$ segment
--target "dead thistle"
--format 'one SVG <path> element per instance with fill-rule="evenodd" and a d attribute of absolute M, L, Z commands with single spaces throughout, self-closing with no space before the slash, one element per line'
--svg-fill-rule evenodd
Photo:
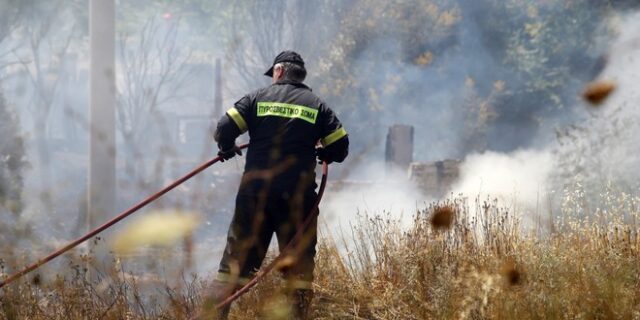
<path fill-rule="evenodd" d="M 437 230 L 444 229 L 450 229 L 453 223 L 455 215 L 455 209 L 450 205 L 446 205 L 442 206 L 436 206 L 433 210 L 432 216 L 431 217 L 430 222 L 433 228 Z"/>
<path fill-rule="evenodd" d="M 610 95 L 616 88 L 616 84 L 612 81 L 596 81 L 598 82 L 593 82 L 587 85 L 583 93 L 583 98 L 593 105 L 599 105 L 603 103 Z"/>
<path fill-rule="evenodd" d="M 517 265 L 515 260 L 511 258 L 505 261 L 502 265 L 500 272 L 506 282 L 510 285 L 517 285 L 521 283 L 521 273 Z"/>

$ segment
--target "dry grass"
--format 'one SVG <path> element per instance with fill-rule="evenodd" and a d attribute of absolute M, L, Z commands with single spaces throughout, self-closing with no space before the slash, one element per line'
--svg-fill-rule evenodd
<path fill-rule="evenodd" d="M 636 319 L 640 316 L 640 267 L 638 263 L 640 240 L 635 222 L 638 199 L 627 195 L 621 197 L 590 213 L 578 204 L 579 198 L 564 201 L 563 215 L 555 221 L 554 232 L 540 238 L 533 232 L 522 231 L 521 218 L 491 202 L 476 201 L 470 207 L 464 200 L 458 199 L 432 205 L 416 214 L 411 227 L 403 229 L 398 222 L 375 216 L 363 216 L 344 240 L 323 236 L 318 246 L 313 314 L 316 319 L 542 319 L 569 318 L 594 319 Z M 185 319 L 198 309 L 203 283 L 195 278 L 183 281 L 180 289 L 165 289 L 143 297 L 136 282 L 131 279 L 124 281 L 119 273 L 114 271 L 103 276 L 103 285 L 88 281 L 80 263 L 71 265 L 76 271 L 76 276 L 66 280 L 24 282 L 1 293 L 0 317 L 4 319 Z M 287 305 L 278 274 L 272 274 L 233 306 L 232 319 L 284 319 L 287 314 Z M 444 211 L 453 219 L 450 228 L 434 230 L 434 216 Z"/>

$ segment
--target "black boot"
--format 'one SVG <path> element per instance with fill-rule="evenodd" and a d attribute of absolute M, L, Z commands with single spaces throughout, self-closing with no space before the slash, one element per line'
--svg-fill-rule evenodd
<path fill-rule="evenodd" d="M 311 315 L 310 308 L 313 297 L 313 290 L 309 289 L 296 289 L 291 293 L 292 309 L 293 315 L 293 319 L 298 320 L 302 320 L 311 319 Z"/>

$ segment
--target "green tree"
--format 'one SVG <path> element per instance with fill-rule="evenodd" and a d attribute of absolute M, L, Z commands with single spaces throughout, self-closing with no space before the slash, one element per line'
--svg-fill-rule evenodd
<path fill-rule="evenodd" d="M 65 70 L 64 63 L 70 52 L 77 51 L 84 45 L 82 39 L 86 34 L 86 30 L 81 27 L 87 22 L 82 20 L 82 12 L 86 13 L 88 4 L 84 1 L 78 0 L 56 0 L 47 2 L 31 1 L 26 1 L 20 16 L 16 23 L 14 34 L 18 46 L 12 50 L 12 56 L 22 67 L 21 73 L 27 79 L 30 98 L 25 103 L 25 107 L 30 113 L 29 119 L 33 122 L 33 136 L 37 154 L 38 164 L 38 175 L 45 191 L 42 195 L 46 207 L 53 207 L 50 193 L 52 181 L 51 161 L 52 157 L 49 141 L 49 129 L 54 114 L 61 111 L 59 100 L 61 95 Z"/>
<path fill-rule="evenodd" d="M 22 205 L 22 197 L 23 181 L 22 172 L 26 164 L 24 143 L 19 131 L 19 122 L 15 113 L 11 111 L 4 97 L 1 81 L 0 84 L 0 216 L 9 212 L 16 215 L 21 211 Z M 19 19 L 26 9 L 28 5 L 27 1 L 13 0 L 0 0 L 0 48 L 4 49 L 0 55 L 0 70 L 14 63 L 8 57 L 11 50 L 11 44 L 7 44 L 5 40 L 12 34 L 19 25 Z"/>
<path fill-rule="evenodd" d="M 130 181 L 145 181 L 144 176 L 145 154 L 153 154 L 157 165 L 163 161 L 163 157 L 158 157 L 156 147 L 168 153 L 174 153 L 168 145 L 155 146 L 156 142 L 172 140 L 167 127 L 167 120 L 160 109 L 166 104 L 181 100 L 180 92 L 188 83 L 187 79 L 193 74 L 186 66 L 190 58 L 190 53 L 178 44 L 178 22 L 165 24 L 152 16 L 133 36 L 122 32 L 118 37 L 117 58 L 118 62 L 116 71 L 119 75 L 116 109 L 116 128 L 121 136 L 124 149 L 125 170 Z M 162 179 L 159 173 L 154 179 Z"/>
<path fill-rule="evenodd" d="M 17 117 L 8 107 L 3 94 L 0 91 L 0 209 L 0 215 L 4 212 L 10 212 L 17 215 L 21 210 L 22 204 L 21 194 L 23 186 L 23 180 L 22 173 L 26 163 L 23 140 L 19 132 Z"/>
<path fill-rule="evenodd" d="M 558 0 L 534 2 L 518 0 L 461 0 L 466 11 L 462 19 L 473 20 L 478 29 L 480 40 L 496 63 L 492 68 L 493 78 L 478 89 L 481 97 L 494 96 L 491 105 L 496 114 L 495 118 L 487 123 L 487 148 L 506 152 L 531 141 L 541 129 L 555 126 L 554 120 L 560 118 L 571 119 L 572 111 L 570 107 L 578 103 L 576 94 L 584 84 L 594 78 L 602 68 L 603 44 L 596 41 L 606 30 L 601 28 L 602 23 L 615 7 L 607 2 L 597 2 L 589 0 L 566 1 Z M 504 81 L 507 87 L 500 95 L 493 95 L 493 81 Z M 509 135 L 510 139 L 500 139 Z"/>
<path fill-rule="evenodd" d="M 443 117 L 447 120 L 434 122 L 429 134 L 416 141 L 423 150 L 444 149 L 441 156 L 463 156 L 471 150 L 484 149 L 507 151 L 530 144 L 542 128 L 554 126 L 556 119 L 571 119 L 571 106 L 577 103 L 575 93 L 600 71 L 603 45 L 595 41 L 603 33 L 602 22 L 614 9 L 631 7 L 631 1 L 616 5 L 590 0 L 567 1 L 557 0 L 535 2 L 520 0 L 425 0 L 403 1 L 355 0 L 344 8 L 339 31 L 331 40 L 321 63 L 319 87 L 349 124 L 357 146 L 375 144 L 383 137 L 386 118 L 424 127 L 434 118 Z M 465 90 L 468 77 L 474 82 L 473 90 Z M 444 94 L 455 98 L 432 99 Z"/>
<path fill-rule="evenodd" d="M 331 37 L 317 70 L 318 76 L 313 79 L 311 84 L 332 104 L 348 127 L 354 143 L 353 153 L 368 152 L 383 140 L 388 119 L 396 119 L 405 123 L 426 125 L 420 120 L 431 116 L 431 110 L 445 106 L 428 105 L 424 97 L 441 91 L 454 89 L 444 87 L 450 84 L 446 74 L 437 70 L 447 63 L 446 56 L 456 45 L 456 33 L 461 11 L 456 2 L 448 0 L 408 1 L 356 0 L 341 8 L 341 13 L 337 18 L 340 23 L 339 32 Z M 451 143 L 446 139 L 436 139 L 444 145 Z M 419 139 L 420 144 L 425 139 Z"/>

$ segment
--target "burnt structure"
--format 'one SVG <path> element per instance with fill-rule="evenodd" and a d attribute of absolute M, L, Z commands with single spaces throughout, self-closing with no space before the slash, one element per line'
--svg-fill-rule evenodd
<path fill-rule="evenodd" d="M 385 153 L 385 158 L 388 170 L 404 170 L 407 174 L 408 179 L 416 184 L 421 190 L 426 195 L 438 197 L 446 196 L 446 193 L 456 181 L 459 176 L 459 168 L 462 161 L 449 159 L 440 161 L 423 163 L 421 162 L 413 162 L 414 127 L 407 125 L 401 125 L 397 124 L 390 127 L 387 135 Z"/>
<path fill-rule="evenodd" d="M 409 170 L 409 179 L 417 184 L 417 185 L 425 194 L 432 195 L 439 197 L 446 196 L 446 193 L 459 177 L 459 169 L 461 162 L 460 160 L 452 160 L 445 160 L 427 163 L 419 163 L 415 162 L 410 165 Z"/>

